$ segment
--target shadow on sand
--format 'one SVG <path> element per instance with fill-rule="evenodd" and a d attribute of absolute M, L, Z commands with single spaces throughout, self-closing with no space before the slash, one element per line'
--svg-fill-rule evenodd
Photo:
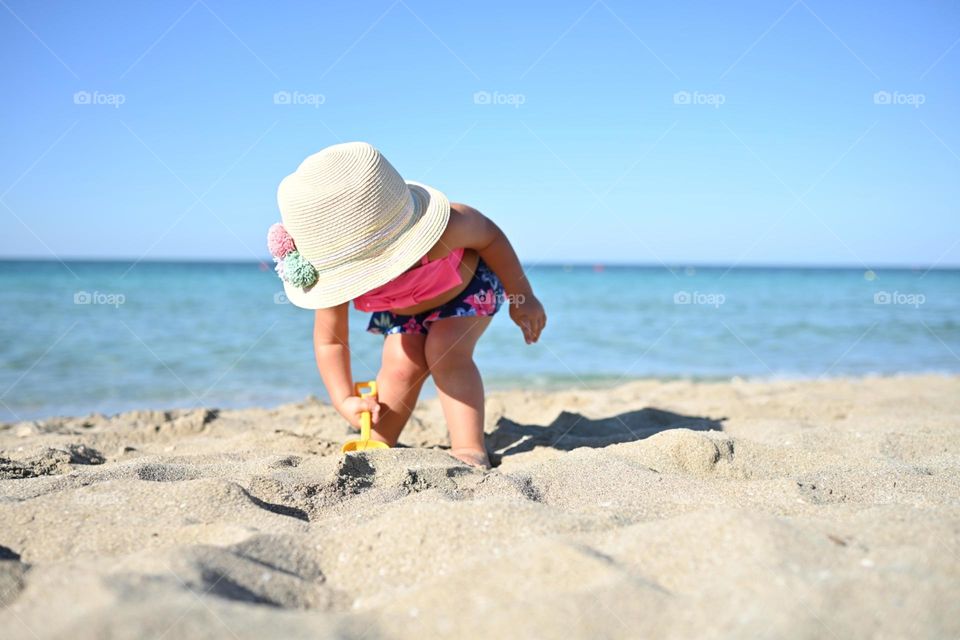
<path fill-rule="evenodd" d="M 529 451 L 539 446 L 546 446 L 565 451 L 583 447 L 597 448 L 619 443 L 637 441 L 669 429 L 683 428 L 702 431 L 721 430 L 724 418 L 717 419 L 684 415 L 654 408 L 644 408 L 601 419 L 591 419 L 580 414 L 563 411 L 551 424 L 544 426 L 519 424 L 507 418 L 500 418 L 493 432 L 486 436 L 487 449 L 499 460 L 503 456 Z"/>

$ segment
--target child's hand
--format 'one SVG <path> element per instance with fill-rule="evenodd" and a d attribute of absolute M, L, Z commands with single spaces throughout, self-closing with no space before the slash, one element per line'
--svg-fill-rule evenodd
<path fill-rule="evenodd" d="M 346 418 L 355 429 L 360 429 L 360 419 L 363 412 L 368 411 L 371 413 L 372 423 L 375 424 L 379 421 L 380 406 L 376 398 L 372 397 L 365 398 L 361 398 L 357 396 L 350 396 L 343 400 L 339 408 L 339 412 Z"/>
<path fill-rule="evenodd" d="M 525 341 L 528 345 L 537 342 L 546 323 L 546 314 L 539 300 L 532 293 L 528 295 L 518 296 L 510 302 L 509 314 L 512 320 L 522 329 Z"/>

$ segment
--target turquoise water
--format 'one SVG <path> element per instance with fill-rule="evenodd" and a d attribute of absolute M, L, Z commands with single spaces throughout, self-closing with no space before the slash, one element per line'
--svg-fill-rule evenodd
<path fill-rule="evenodd" d="M 636 377 L 719 379 L 735 376 L 766 378 L 960 371 L 960 271 L 878 270 L 873 276 L 860 269 L 763 269 L 614 267 L 598 270 L 588 267 L 532 266 L 528 273 L 549 314 L 549 322 L 539 345 L 527 346 L 505 312 L 498 315 L 479 346 L 478 361 L 489 388 L 601 386 Z M 0 421 L 64 414 L 108 413 L 137 408 L 273 405 L 314 395 L 326 398 L 312 359 L 312 314 L 276 299 L 281 289 L 275 274 L 256 263 L 149 263 L 0 261 Z M 355 379 L 366 379 L 376 374 L 381 338 L 364 333 L 365 317 L 354 312 L 351 330 Z"/>

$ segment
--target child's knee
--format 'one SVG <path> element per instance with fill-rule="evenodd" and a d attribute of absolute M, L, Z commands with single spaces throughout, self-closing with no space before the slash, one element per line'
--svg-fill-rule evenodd
<path fill-rule="evenodd" d="M 379 375 L 382 384 L 393 385 L 404 388 L 411 387 L 422 382 L 425 377 L 428 373 L 426 362 L 420 363 L 410 360 L 398 360 L 384 363 Z"/>
<path fill-rule="evenodd" d="M 428 367 L 433 374 L 444 371 L 467 370 L 475 368 L 473 360 L 474 349 L 478 339 L 490 321 L 490 317 L 453 318 L 440 320 L 432 326 L 424 347 L 424 353 Z"/>
<path fill-rule="evenodd" d="M 454 372 L 461 370 L 468 370 L 475 367 L 473 360 L 472 350 L 454 348 L 443 350 L 428 351 L 426 360 L 430 372 L 435 375 L 439 373 Z"/>

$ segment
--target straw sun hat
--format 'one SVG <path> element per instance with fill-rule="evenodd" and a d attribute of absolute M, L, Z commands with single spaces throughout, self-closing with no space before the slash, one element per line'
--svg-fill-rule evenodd
<path fill-rule="evenodd" d="M 277 198 L 283 224 L 272 226 L 268 235 L 268 245 L 277 263 L 277 271 L 283 280 L 285 292 L 290 302 L 302 308 L 315 309 L 336 306 L 388 282 L 411 267 L 436 244 L 447 225 L 450 213 L 449 201 L 444 194 L 426 185 L 405 181 L 379 151 L 367 143 L 353 142 L 330 146 L 306 158 L 295 171 L 280 182 Z"/>

